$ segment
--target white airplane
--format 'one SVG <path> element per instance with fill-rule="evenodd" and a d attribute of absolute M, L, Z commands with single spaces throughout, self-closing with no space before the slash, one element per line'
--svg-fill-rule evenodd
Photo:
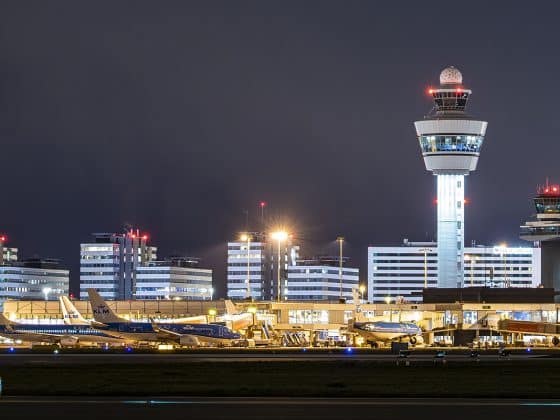
<path fill-rule="evenodd" d="M 233 331 L 243 330 L 253 324 L 253 314 L 246 312 L 239 312 L 231 300 L 225 300 L 225 314 L 216 316 L 216 322 L 221 322 L 226 324 Z M 154 322 L 168 324 L 209 324 L 207 315 L 201 315 L 197 316 L 162 320 L 158 319 L 154 319 Z"/>
<path fill-rule="evenodd" d="M 423 341 L 421 328 L 415 324 L 411 323 L 377 321 L 371 322 L 355 322 L 352 318 L 348 324 L 348 331 L 355 333 L 363 337 L 365 341 L 373 347 L 377 347 L 379 342 L 384 343 L 399 340 L 407 340 L 412 344 L 422 343 Z"/>

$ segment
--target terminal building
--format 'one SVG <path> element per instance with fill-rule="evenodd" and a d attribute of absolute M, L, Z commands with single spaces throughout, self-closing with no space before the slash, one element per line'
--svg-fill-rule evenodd
<path fill-rule="evenodd" d="M 402 246 L 390 247 L 368 247 L 368 302 L 422 302 L 422 289 L 438 287 L 438 248 L 435 242 L 409 242 L 405 240 Z M 478 246 L 464 248 L 464 272 L 460 287 L 489 287 L 498 288 L 521 287 L 539 287 L 541 283 L 541 248 L 535 247 Z"/>
<path fill-rule="evenodd" d="M 93 242 L 81 244 L 80 275 L 80 299 L 88 299 L 87 289 L 95 288 L 104 299 L 117 300 L 161 300 L 211 300 L 213 295 L 212 278 L 212 270 L 198 267 L 199 262 L 196 258 L 172 257 L 161 261 L 157 259 L 157 247 L 147 245 L 148 235 L 132 230 L 122 234 L 110 233 L 93 234 Z"/>
<path fill-rule="evenodd" d="M 234 300 L 248 299 L 257 300 L 285 300 L 289 299 L 288 288 L 288 267 L 296 265 L 296 261 L 299 257 L 299 246 L 295 245 L 290 235 L 284 232 L 242 232 L 236 240 L 228 243 L 227 260 L 227 297 Z"/>
<path fill-rule="evenodd" d="M 359 269 L 355 268 L 347 267 L 347 258 L 331 257 L 320 256 L 312 259 L 298 260 L 296 265 L 288 267 L 287 301 L 337 301 L 341 299 L 353 301 L 353 291 L 359 289 Z"/>

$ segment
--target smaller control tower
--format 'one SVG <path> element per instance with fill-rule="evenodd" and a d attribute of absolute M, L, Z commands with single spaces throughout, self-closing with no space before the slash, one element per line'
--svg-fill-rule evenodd
<path fill-rule="evenodd" d="M 533 200 L 536 211 L 536 218 L 527 222 L 521 226 L 520 238 L 524 240 L 531 241 L 541 246 L 541 283 L 544 288 L 553 288 L 557 294 L 555 300 L 560 301 L 560 261 L 560 185 L 556 184 L 547 184 L 537 188 L 537 194 Z"/>
<path fill-rule="evenodd" d="M 472 91 L 464 86 L 461 72 L 451 65 L 441 72 L 439 87 L 429 89 L 428 93 L 433 98 L 434 107 L 431 113 L 423 119 L 414 123 L 426 167 L 430 171 L 437 177 L 437 239 L 438 261 L 438 287 L 449 288 L 463 287 L 464 257 L 464 198 L 465 176 L 476 169 L 487 126 L 487 122 L 470 117 L 466 112 L 467 103 Z"/>

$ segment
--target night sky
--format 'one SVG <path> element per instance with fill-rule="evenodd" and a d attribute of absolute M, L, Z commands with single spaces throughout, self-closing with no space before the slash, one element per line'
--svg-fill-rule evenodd
<path fill-rule="evenodd" d="M 467 178 L 466 243 L 518 243 L 519 225 L 533 212 L 530 199 L 536 187 L 548 178 L 560 181 L 558 124 L 560 9 L 556 3 L 479 2 L 267 1 L 228 1 L 2 2 L 0 17 L 0 132 L 2 172 L 2 230 L 23 257 L 39 256 L 60 258 L 71 270 L 71 282 L 74 292 L 79 280 L 79 243 L 88 241 L 92 232 L 120 231 L 126 222 L 148 232 L 160 255 L 185 254 L 203 257 L 203 265 L 214 268 L 217 297 L 224 296 L 226 241 L 245 228 L 245 208 L 255 223 L 260 200 L 267 200 L 270 220 L 289 226 L 300 240 L 303 253 L 335 252 L 337 235 L 347 237 L 347 250 L 366 278 L 366 245 L 396 245 L 404 239 L 425 240 L 435 237 L 435 178 L 425 170 L 413 125 L 432 108 L 426 88 L 438 82 L 439 71 L 451 64 L 461 69 L 465 85 L 473 90 L 469 112 L 490 123 L 477 170 Z"/>

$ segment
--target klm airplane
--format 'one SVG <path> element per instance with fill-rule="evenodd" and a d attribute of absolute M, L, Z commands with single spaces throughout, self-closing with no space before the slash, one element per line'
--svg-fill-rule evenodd
<path fill-rule="evenodd" d="M 73 347 L 83 345 L 124 345 L 125 341 L 86 325 L 71 325 L 55 324 L 51 325 L 41 324 L 26 324 L 16 323 L 9 320 L 0 312 L 0 336 L 8 339 L 19 340 L 23 342 L 34 343 L 40 342 L 60 345 L 62 347 Z"/>
<path fill-rule="evenodd" d="M 176 342 L 182 345 L 195 347 L 205 344 L 213 344 L 231 346 L 241 339 L 240 335 L 233 332 L 225 326 L 217 324 L 152 323 L 138 322 L 132 322 L 117 316 L 101 297 L 95 289 L 88 289 L 88 293 L 96 327 L 114 337 L 129 340 L 155 342 Z"/>

